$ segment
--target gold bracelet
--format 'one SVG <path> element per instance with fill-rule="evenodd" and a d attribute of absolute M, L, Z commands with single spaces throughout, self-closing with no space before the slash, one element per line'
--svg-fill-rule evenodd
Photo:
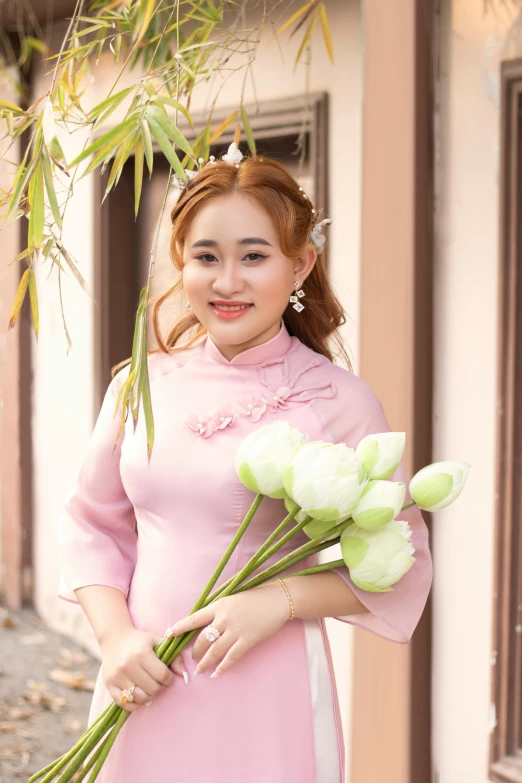
<path fill-rule="evenodd" d="M 287 595 L 289 602 L 290 602 L 291 612 L 289 619 L 290 620 L 294 619 L 295 615 L 293 602 L 290 594 L 288 590 L 286 585 L 280 577 L 276 580 L 281 584 Z"/>

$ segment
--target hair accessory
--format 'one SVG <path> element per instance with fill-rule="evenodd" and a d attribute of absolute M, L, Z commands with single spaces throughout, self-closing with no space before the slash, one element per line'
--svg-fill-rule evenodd
<path fill-rule="evenodd" d="M 323 228 L 324 228 L 332 223 L 332 219 L 324 219 L 313 227 L 310 233 L 310 237 L 316 248 L 318 252 L 321 252 L 324 244 L 327 238 L 322 234 Z"/>
<path fill-rule="evenodd" d="M 239 164 L 245 156 L 240 151 L 235 142 L 232 142 L 229 147 L 227 153 L 223 155 L 221 159 L 230 164 Z"/>
<path fill-rule="evenodd" d="M 290 594 L 286 585 L 283 581 L 282 579 L 278 578 L 276 581 L 280 582 L 287 595 L 288 599 L 290 603 L 291 611 L 289 619 L 291 620 L 294 619 L 295 615 L 294 607 L 292 599 Z"/>
<path fill-rule="evenodd" d="M 325 227 L 331 224 L 331 219 L 324 219 L 314 224 L 310 232 L 310 239 L 314 245 L 318 253 L 322 251 L 326 238 L 322 232 Z M 232 142 L 229 146 L 227 151 L 221 158 L 221 160 L 238 168 L 240 163 L 245 157 L 238 147 L 236 143 Z M 198 174 L 205 164 L 204 159 L 200 157 L 197 162 L 198 168 L 194 170 L 184 169 L 186 175 L 189 181 Z M 171 181 L 172 184 L 176 183 L 180 191 L 184 190 L 188 184 L 179 174 L 173 174 Z M 311 205 L 311 212 L 315 221 L 319 213 L 312 207 L 312 203 L 302 186 L 298 187 L 304 199 Z M 208 165 L 216 164 L 216 160 L 214 155 L 209 155 Z M 263 162 L 263 158 L 259 158 L 259 162 Z M 302 305 L 299 309 L 303 309 Z"/>

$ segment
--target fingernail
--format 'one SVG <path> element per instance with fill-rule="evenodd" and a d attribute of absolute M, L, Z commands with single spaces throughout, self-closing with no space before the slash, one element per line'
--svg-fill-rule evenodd
<path fill-rule="evenodd" d="M 150 702 L 146 702 L 145 705 L 146 706 L 148 707 L 149 706 L 152 704 L 152 701 L 148 701 Z"/>
<path fill-rule="evenodd" d="M 193 673 L 194 676 L 200 675 L 201 671 L 197 666 Z"/>
<path fill-rule="evenodd" d="M 221 676 L 222 672 L 217 670 L 215 670 L 210 676 L 210 678 L 216 678 L 220 676 Z"/>
<path fill-rule="evenodd" d="M 185 683 L 185 684 L 189 684 L 189 676 L 187 671 L 183 668 L 182 671 L 183 676 Z"/>

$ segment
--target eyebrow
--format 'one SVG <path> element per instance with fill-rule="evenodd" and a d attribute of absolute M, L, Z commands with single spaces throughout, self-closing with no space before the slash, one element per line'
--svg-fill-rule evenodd
<path fill-rule="evenodd" d="M 272 247 L 271 243 L 264 239 L 260 237 L 247 237 L 238 240 L 238 244 L 241 245 L 257 244 L 266 245 Z M 218 243 L 216 241 L 208 239 L 200 239 L 193 243 L 191 247 L 193 248 L 202 247 L 217 247 Z"/>

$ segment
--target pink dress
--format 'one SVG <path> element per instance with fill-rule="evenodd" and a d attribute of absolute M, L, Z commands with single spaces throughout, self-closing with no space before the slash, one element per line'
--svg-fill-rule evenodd
<path fill-rule="evenodd" d="M 208 336 L 181 352 L 148 357 L 156 442 L 148 465 L 143 415 L 134 433 L 130 415 L 117 448 L 113 451 L 120 418 L 113 418 L 118 391 L 128 371 L 127 367 L 111 381 L 74 490 L 67 499 L 60 535 L 61 559 L 59 598 L 77 603 L 73 590 L 92 583 L 111 586 L 124 592 L 135 628 L 163 635 L 167 627 L 188 614 L 213 572 L 255 496 L 240 483 L 233 466 L 238 443 L 254 429 L 283 418 L 313 439 L 356 445 L 364 435 L 389 430 L 380 402 L 363 380 L 315 352 L 289 334 L 283 322 L 278 335 L 228 361 Z M 218 679 L 210 679 L 211 670 L 185 684 L 179 676 L 150 706 L 134 713 L 126 722 L 98 778 L 99 783 L 143 783 L 150 780 L 189 783 L 343 783 L 343 738 L 331 656 L 323 619 L 293 620 L 247 653 Z M 337 618 L 400 644 L 409 641 L 426 603 L 433 576 L 427 528 L 416 506 L 400 515 L 412 525 L 416 562 L 390 593 L 367 593 L 353 585 L 346 567 L 335 569 L 369 611 Z M 221 584 L 242 567 L 286 514 L 283 501 L 266 498 L 217 583 Z M 112 700 L 99 671 L 89 717 L 89 725 Z M 309 539 L 302 532 L 262 568 Z M 195 666 L 190 655 L 195 638 L 183 652 L 190 676 Z M 286 573 L 315 563 L 314 557 Z M 393 478 L 405 480 L 403 465 Z"/>

